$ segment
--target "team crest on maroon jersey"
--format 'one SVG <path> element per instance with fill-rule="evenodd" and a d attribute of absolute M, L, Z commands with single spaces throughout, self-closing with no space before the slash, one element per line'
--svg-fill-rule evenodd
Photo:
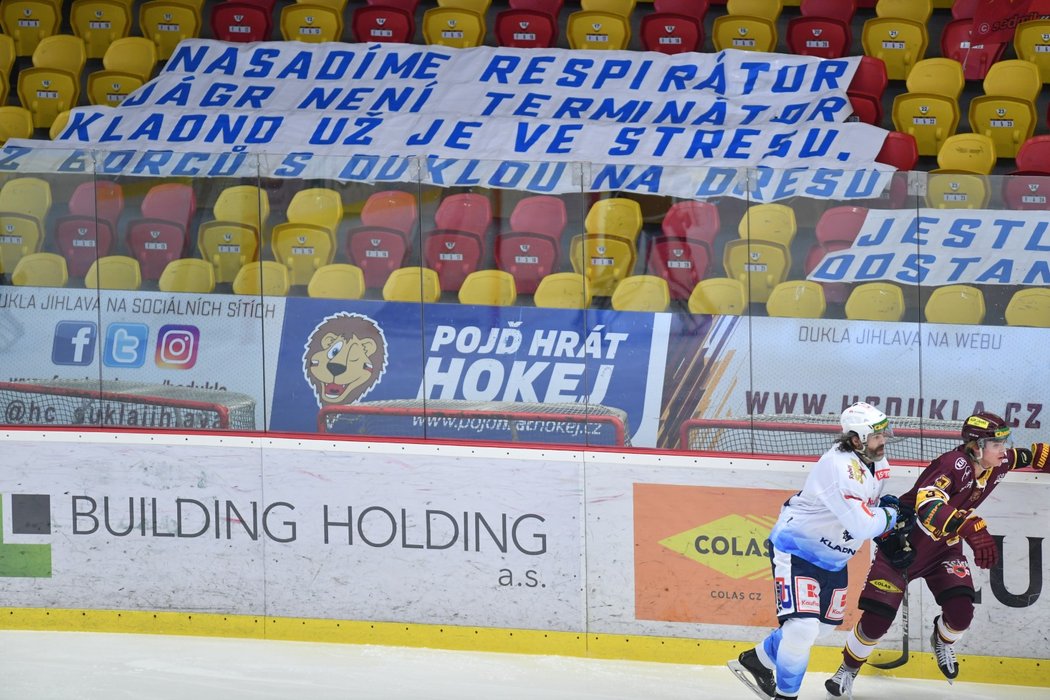
<path fill-rule="evenodd" d="M 966 458 L 961 457 L 956 460 L 954 467 L 958 470 L 962 470 L 967 467 L 969 463 Z"/>
<path fill-rule="evenodd" d="M 964 560 L 950 560 L 942 562 L 947 572 L 956 576 L 964 580 L 970 573 L 967 562 Z"/>

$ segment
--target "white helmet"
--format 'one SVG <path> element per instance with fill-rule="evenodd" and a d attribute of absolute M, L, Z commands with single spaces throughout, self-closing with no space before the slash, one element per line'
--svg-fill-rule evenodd
<path fill-rule="evenodd" d="M 841 415 L 840 421 L 842 429 L 846 434 L 853 433 L 857 434 L 862 444 L 866 444 L 868 437 L 874 433 L 885 432 L 890 435 L 889 422 L 887 416 L 875 407 L 865 402 L 857 402 L 846 409 Z"/>

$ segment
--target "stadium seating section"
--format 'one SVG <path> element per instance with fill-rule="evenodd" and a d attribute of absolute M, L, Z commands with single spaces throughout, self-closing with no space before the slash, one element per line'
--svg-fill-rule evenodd
<path fill-rule="evenodd" d="M 0 283 L 28 286 L 312 297 L 485 305 L 711 314 L 1050 327 L 1050 292 L 1046 288 L 951 285 L 921 289 L 882 281 L 819 284 L 805 279 L 831 256 L 852 246 L 870 210 L 914 207 L 1050 211 L 1050 114 L 1043 87 L 1050 79 L 1050 17 L 1023 23 L 1011 41 L 978 43 L 971 35 L 976 0 L 572 0 L 247 0 L 71 0 L 4 0 L 0 14 L 0 139 L 50 139 L 62 132 L 74 106 L 116 106 L 158 73 L 180 39 L 203 37 L 227 41 L 392 42 L 422 45 L 653 51 L 674 54 L 734 49 L 827 57 L 858 56 L 860 65 L 848 91 L 852 119 L 891 129 L 877 160 L 901 171 L 929 171 L 920 189 L 901 172 L 884 194 L 867 200 L 838 201 L 797 198 L 761 203 L 734 198 L 683 201 L 612 191 L 557 196 L 481 189 L 444 190 L 398 183 L 370 187 L 342 182 L 80 179 L 4 176 L 0 190 Z"/>

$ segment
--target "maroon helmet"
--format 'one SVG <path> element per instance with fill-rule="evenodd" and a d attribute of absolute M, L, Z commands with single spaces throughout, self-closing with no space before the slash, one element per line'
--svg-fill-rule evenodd
<path fill-rule="evenodd" d="M 1010 427 L 1004 419 L 994 413 L 986 412 L 979 412 L 967 418 L 962 427 L 961 435 L 964 442 L 990 440 L 1006 441 L 1010 434 Z"/>

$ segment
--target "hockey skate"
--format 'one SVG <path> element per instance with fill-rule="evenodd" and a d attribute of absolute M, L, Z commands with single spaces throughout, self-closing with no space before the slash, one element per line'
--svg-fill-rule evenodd
<path fill-rule="evenodd" d="M 734 674 L 762 700 L 772 700 L 776 693 L 775 679 L 773 671 L 765 667 L 758 658 L 756 651 L 752 649 L 739 654 L 738 660 L 732 660 L 726 663 Z"/>
<path fill-rule="evenodd" d="M 954 648 L 954 644 L 943 643 L 937 630 L 939 616 L 934 619 L 933 630 L 931 640 L 932 649 L 939 668 L 951 685 L 957 676 L 959 670 Z"/>
<path fill-rule="evenodd" d="M 832 678 L 825 681 L 825 687 L 827 691 L 827 698 L 830 700 L 833 698 L 847 698 L 851 700 L 853 696 L 852 691 L 854 681 L 860 669 L 851 669 L 842 663 L 839 668 Z"/>

